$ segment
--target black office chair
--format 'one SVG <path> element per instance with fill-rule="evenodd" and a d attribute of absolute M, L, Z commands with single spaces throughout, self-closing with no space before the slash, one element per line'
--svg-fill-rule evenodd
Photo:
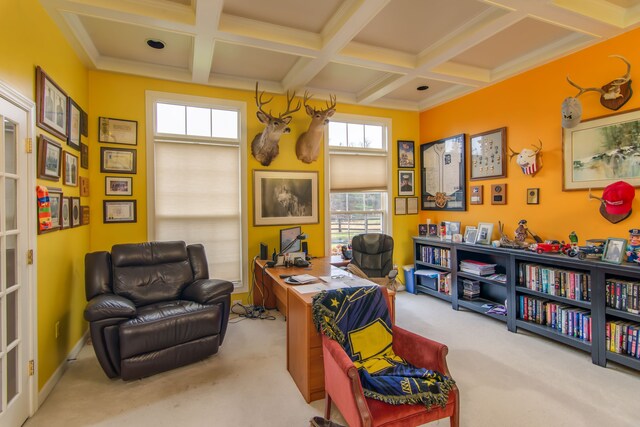
<path fill-rule="evenodd" d="M 359 277 L 362 277 L 393 290 L 398 290 L 395 279 L 398 273 L 397 269 L 393 263 L 393 252 L 394 242 L 392 237 L 388 235 L 377 233 L 355 235 L 352 240 L 352 259 L 346 270 Z"/>

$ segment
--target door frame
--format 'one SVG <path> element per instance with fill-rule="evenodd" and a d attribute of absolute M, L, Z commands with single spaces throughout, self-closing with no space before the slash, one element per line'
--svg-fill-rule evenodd
<path fill-rule="evenodd" d="M 27 214 L 27 247 L 33 250 L 33 263 L 26 266 L 25 284 L 27 292 L 26 298 L 28 314 L 28 323 L 25 329 L 30 338 L 25 341 L 28 360 L 34 360 L 34 374 L 28 377 L 28 390 L 24 390 L 29 400 L 29 417 L 33 416 L 38 407 L 38 375 L 37 342 L 37 254 L 36 226 L 36 202 L 35 191 L 27 199 L 26 211 L 34 214 Z M 35 177 L 37 152 L 35 137 L 35 102 L 23 95 L 4 82 L 0 80 L 0 97 L 25 111 L 27 118 L 27 138 L 31 138 L 31 153 L 27 155 L 26 189 L 36 189 L 36 183 Z"/>

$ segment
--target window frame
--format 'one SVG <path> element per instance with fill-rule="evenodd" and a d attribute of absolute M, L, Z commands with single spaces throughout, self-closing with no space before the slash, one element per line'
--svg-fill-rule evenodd
<path fill-rule="evenodd" d="M 387 186 L 381 192 L 386 193 L 386 201 L 382 201 L 383 215 L 382 223 L 384 233 L 390 235 L 393 233 L 393 218 L 392 209 L 393 183 L 392 170 L 393 172 L 391 139 L 392 131 L 392 120 L 389 118 L 359 115 L 340 113 L 335 113 L 331 120 L 338 122 L 383 126 L 383 149 L 354 147 L 329 146 L 329 126 L 325 124 L 324 139 L 324 151 L 325 155 L 324 168 L 324 187 L 329 190 L 324 192 L 324 218 L 326 218 L 325 233 L 325 256 L 331 256 L 331 214 L 330 197 L 331 193 L 330 186 L 330 157 L 331 153 L 343 153 L 380 155 L 385 154 L 386 160 Z M 354 193 L 351 191 L 340 191 L 343 193 Z M 350 213 L 364 213 L 360 211 L 355 212 L 345 211 Z M 355 193 L 365 192 L 373 192 L 371 191 L 356 191 Z M 366 211 L 365 213 L 378 212 L 380 211 Z"/>
<path fill-rule="evenodd" d="M 155 141 L 161 141 L 165 143 L 182 143 L 238 146 L 240 159 L 240 214 L 241 228 L 240 245 L 241 249 L 240 258 L 241 286 L 234 287 L 233 293 L 245 293 L 249 291 L 250 275 L 247 259 L 248 249 L 247 158 L 247 115 L 245 102 L 216 98 L 203 97 L 154 91 L 145 91 L 146 103 L 146 161 L 147 170 L 146 177 L 147 219 L 147 238 L 150 242 L 155 238 Z M 238 138 L 222 138 L 195 136 L 189 136 L 161 133 L 156 134 L 156 123 L 155 106 L 158 103 L 182 105 L 224 110 L 233 110 L 239 113 L 238 127 Z"/>

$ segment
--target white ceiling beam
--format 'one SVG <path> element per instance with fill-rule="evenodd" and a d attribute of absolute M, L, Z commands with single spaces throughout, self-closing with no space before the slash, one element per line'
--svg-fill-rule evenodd
<path fill-rule="evenodd" d="M 196 4 L 196 34 L 193 45 L 191 63 L 192 79 L 194 83 L 206 84 L 208 83 L 214 51 L 215 36 L 222 12 L 223 4 L 223 0 L 213 0 L 211 1 L 198 1 Z"/>

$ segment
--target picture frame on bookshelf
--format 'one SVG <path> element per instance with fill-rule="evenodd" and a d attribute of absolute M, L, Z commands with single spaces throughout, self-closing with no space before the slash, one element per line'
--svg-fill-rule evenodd
<path fill-rule="evenodd" d="M 477 227 L 477 231 L 475 243 L 477 244 L 488 245 L 491 243 L 492 236 L 494 224 L 490 223 L 480 222 Z"/>
<path fill-rule="evenodd" d="M 602 261 L 615 264 L 621 264 L 624 258 L 625 253 L 627 244 L 627 240 L 623 238 L 608 238 L 606 242 L 604 251 L 602 257 Z"/>
<path fill-rule="evenodd" d="M 471 244 L 475 244 L 476 242 L 477 228 L 474 226 L 468 226 L 465 228 L 464 241 L 465 242 Z"/>
<path fill-rule="evenodd" d="M 447 224 L 447 228 L 446 232 L 447 238 L 448 241 L 450 237 L 451 238 L 456 234 L 460 234 L 461 228 L 461 224 L 460 222 L 456 222 L 448 221 Z"/>
<path fill-rule="evenodd" d="M 428 225 L 430 224 L 419 224 L 418 227 L 418 232 L 419 236 L 423 236 L 423 237 L 428 235 Z"/>
<path fill-rule="evenodd" d="M 431 237 L 438 237 L 438 225 L 433 223 L 432 224 L 428 224 L 428 236 Z"/>

